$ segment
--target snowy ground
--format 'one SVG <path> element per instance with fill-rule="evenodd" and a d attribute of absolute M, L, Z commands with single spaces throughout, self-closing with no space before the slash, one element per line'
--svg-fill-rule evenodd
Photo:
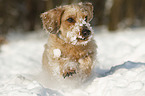
<path fill-rule="evenodd" d="M 13 33 L 9 34 L 8 38 L 10 42 L 2 47 L 0 55 L 0 96 L 145 96 L 145 38 L 145 28 L 133 29 L 120 30 L 115 33 L 109 33 L 106 28 L 96 28 L 95 32 L 95 39 L 97 43 L 98 47 L 98 53 L 97 55 L 98 61 L 96 64 L 97 66 L 93 75 L 91 79 L 84 83 L 79 86 L 72 88 L 68 85 L 64 88 L 60 88 L 55 85 L 56 89 L 42 84 L 42 83 L 34 79 L 41 70 L 41 59 L 43 51 L 43 46 L 46 41 L 46 37 L 44 33 L 40 31 L 34 33 L 28 34 Z M 39 79 L 45 79 L 40 77 Z"/>

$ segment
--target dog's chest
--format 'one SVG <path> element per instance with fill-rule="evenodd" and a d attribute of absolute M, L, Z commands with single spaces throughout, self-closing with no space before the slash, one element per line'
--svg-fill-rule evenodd
<path fill-rule="evenodd" d="M 46 47 L 46 49 L 49 49 L 49 53 L 53 52 L 51 53 L 55 56 L 53 57 L 68 58 L 75 60 L 79 60 L 77 59 L 83 58 L 93 53 L 94 53 L 94 47 L 91 46 L 94 46 L 94 43 L 90 42 L 88 44 L 84 45 L 74 45 L 67 43 L 64 42 L 64 41 L 52 36 L 51 37 L 48 41 L 48 43 Z M 55 54 L 58 53 L 60 54 Z"/>
<path fill-rule="evenodd" d="M 67 58 L 78 60 L 80 58 L 86 57 L 91 51 L 89 50 L 87 46 L 79 46 L 67 45 L 63 45 L 63 48 L 60 48 L 62 54 L 61 55 L 62 57 Z"/>

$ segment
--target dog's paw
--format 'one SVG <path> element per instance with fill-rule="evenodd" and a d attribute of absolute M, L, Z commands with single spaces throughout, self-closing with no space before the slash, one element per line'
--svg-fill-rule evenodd
<path fill-rule="evenodd" d="M 72 74 L 76 74 L 76 71 L 74 70 L 71 70 L 67 71 L 63 73 L 63 77 L 66 78 L 68 75 L 68 77 L 74 75 Z"/>

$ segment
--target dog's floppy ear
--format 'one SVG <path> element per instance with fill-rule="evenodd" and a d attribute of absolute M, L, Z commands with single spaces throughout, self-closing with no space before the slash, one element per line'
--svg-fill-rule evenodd
<path fill-rule="evenodd" d="M 92 20 L 93 16 L 93 7 L 92 3 L 88 2 L 84 3 L 79 3 L 80 6 L 81 4 L 88 13 L 89 17 L 88 16 L 89 22 Z"/>
<path fill-rule="evenodd" d="M 61 19 L 63 12 L 64 11 L 62 7 L 57 7 L 59 8 L 52 9 L 46 12 L 42 13 L 40 17 L 42 18 L 43 26 L 44 29 L 49 32 L 53 34 L 56 34 L 60 26 L 61 20 Z"/>

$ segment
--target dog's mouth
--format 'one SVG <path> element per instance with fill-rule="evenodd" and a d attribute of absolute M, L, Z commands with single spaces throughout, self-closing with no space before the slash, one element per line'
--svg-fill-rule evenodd
<path fill-rule="evenodd" d="M 77 40 L 86 40 L 88 38 L 77 38 Z"/>
<path fill-rule="evenodd" d="M 73 31 L 68 31 L 66 35 L 67 35 L 68 41 L 70 43 L 74 45 L 81 45 L 79 44 L 85 45 L 86 44 L 91 40 L 93 32 L 91 28 L 88 28 L 88 27 L 84 25 L 84 26 L 75 27 L 75 28 L 71 30 Z M 79 28 L 81 29 L 78 29 Z"/>

